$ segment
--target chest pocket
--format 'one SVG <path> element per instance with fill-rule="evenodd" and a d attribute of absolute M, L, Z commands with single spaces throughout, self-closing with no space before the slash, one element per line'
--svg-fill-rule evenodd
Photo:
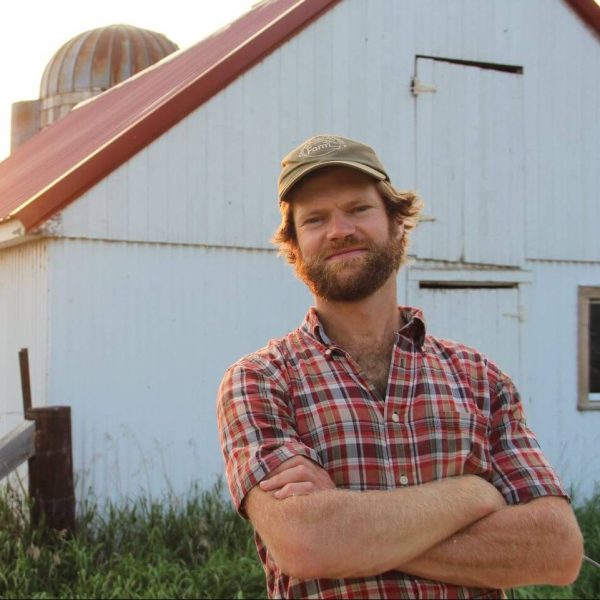
<path fill-rule="evenodd" d="M 417 473 L 414 480 L 424 483 L 444 478 L 467 474 L 476 474 L 489 480 L 492 476 L 492 467 L 488 441 L 488 420 L 480 415 L 461 412 L 445 412 L 412 421 L 403 426 L 405 433 L 404 439 L 398 439 L 395 452 L 404 459 L 400 462 L 412 464 Z"/>

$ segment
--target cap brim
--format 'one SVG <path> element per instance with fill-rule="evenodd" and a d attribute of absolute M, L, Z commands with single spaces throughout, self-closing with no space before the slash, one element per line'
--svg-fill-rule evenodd
<path fill-rule="evenodd" d="M 318 163 L 309 165 L 295 173 L 287 183 L 285 187 L 279 191 L 279 201 L 285 201 L 285 196 L 295 184 L 299 182 L 303 177 L 312 172 L 322 168 L 333 166 L 345 166 L 362 172 L 378 180 L 387 180 L 387 175 L 364 164 L 351 161 L 328 161 L 326 162 Z"/>

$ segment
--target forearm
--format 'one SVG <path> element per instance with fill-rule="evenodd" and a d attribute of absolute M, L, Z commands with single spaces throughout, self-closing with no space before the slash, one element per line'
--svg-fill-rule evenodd
<path fill-rule="evenodd" d="M 491 514 L 442 542 L 415 559 L 402 565 L 399 570 L 414 575 L 454 584 L 491 588 L 503 588 L 542 583 L 558 585 L 565 585 L 575 580 L 581 561 L 582 549 L 581 538 L 576 521 L 568 504 L 562 498 L 541 498 L 525 504 L 507 507 Z"/>
<path fill-rule="evenodd" d="M 332 578 L 366 576 L 382 573 L 415 558 L 453 534 L 501 507 L 504 502 L 490 484 L 474 476 L 465 476 L 434 482 L 419 486 L 388 491 L 359 492 L 334 490 L 280 500 L 270 498 L 260 490 L 253 490 L 248 499 L 248 513 L 262 538 L 283 571 L 301 578 Z M 260 510 L 255 509 L 260 502 Z"/>

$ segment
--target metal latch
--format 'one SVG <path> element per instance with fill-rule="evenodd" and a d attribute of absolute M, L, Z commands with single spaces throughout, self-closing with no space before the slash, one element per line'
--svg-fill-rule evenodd
<path fill-rule="evenodd" d="M 435 86 L 425 85 L 421 83 L 421 82 L 417 77 L 413 77 L 411 81 L 411 90 L 412 94 L 416 96 L 421 93 L 435 93 L 437 90 Z"/>

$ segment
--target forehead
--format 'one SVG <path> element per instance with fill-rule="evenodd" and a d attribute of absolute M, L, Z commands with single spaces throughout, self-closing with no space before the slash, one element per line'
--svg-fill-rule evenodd
<path fill-rule="evenodd" d="M 344 167 L 327 167 L 310 174 L 291 195 L 290 201 L 293 212 L 335 205 L 337 203 L 370 198 L 382 202 L 381 197 L 377 189 L 374 179 L 363 173 L 353 169 Z"/>

